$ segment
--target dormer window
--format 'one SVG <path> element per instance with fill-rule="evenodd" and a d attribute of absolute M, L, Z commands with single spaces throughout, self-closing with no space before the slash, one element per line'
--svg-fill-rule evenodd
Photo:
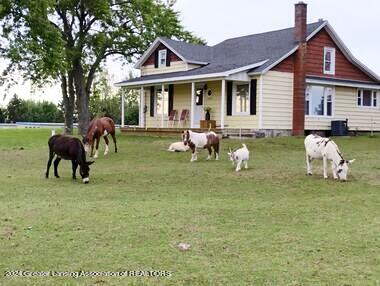
<path fill-rule="evenodd" d="M 335 48 L 325 47 L 324 50 L 324 65 L 323 63 L 324 74 L 328 74 L 333 75 L 335 74 Z"/>
<path fill-rule="evenodd" d="M 159 50 L 158 55 L 158 66 L 161 67 L 162 67 L 166 66 L 167 52 L 167 50 L 165 49 L 161 50 Z"/>

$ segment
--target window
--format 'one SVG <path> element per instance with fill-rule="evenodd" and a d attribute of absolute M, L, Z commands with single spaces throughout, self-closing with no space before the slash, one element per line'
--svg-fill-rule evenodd
<path fill-rule="evenodd" d="M 197 88 L 195 93 L 196 97 L 196 105 L 198 105 L 202 106 L 203 104 L 203 88 Z"/>
<path fill-rule="evenodd" d="M 333 92 L 334 92 L 333 88 L 325 88 L 326 104 L 326 115 L 328 116 L 332 116 L 332 111 L 333 105 L 332 107 L 333 102 L 332 97 L 333 99 Z"/>
<path fill-rule="evenodd" d="M 159 67 L 166 66 L 167 50 L 165 49 L 161 50 L 159 50 L 158 55 L 158 65 Z"/>
<path fill-rule="evenodd" d="M 157 87 L 155 90 L 156 90 L 156 98 L 155 96 L 156 102 L 156 115 L 160 116 L 162 113 L 163 111 L 164 116 L 167 116 L 168 114 L 168 91 L 169 90 L 165 89 L 163 95 L 162 92 L 162 88 Z"/>
<path fill-rule="evenodd" d="M 370 90 L 358 89 L 357 98 L 357 105 L 361 107 L 377 107 L 377 92 L 372 90 Z"/>
<path fill-rule="evenodd" d="M 233 110 L 235 115 L 244 114 L 249 114 L 250 109 L 249 96 L 249 84 L 234 84 L 233 88 Z"/>
<path fill-rule="evenodd" d="M 306 87 L 305 102 L 305 114 L 311 116 L 333 116 L 333 106 L 334 88 L 314 85 L 310 85 Z"/>
<path fill-rule="evenodd" d="M 323 67 L 324 71 L 324 74 L 329 74 L 334 75 L 335 73 L 335 48 L 324 47 L 324 63 Z"/>

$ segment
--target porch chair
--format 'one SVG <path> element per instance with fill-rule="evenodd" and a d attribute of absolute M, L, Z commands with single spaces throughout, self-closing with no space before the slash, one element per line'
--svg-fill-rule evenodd
<path fill-rule="evenodd" d="M 175 109 L 171 110 L 169 115 L 167 123 L 167 127 L 174 127 L 174 123 L 176 120 L 177 114 L 177 110 L 173 110 Z"/>
<path fill-rule="evenodd" d="M 189 110 L 187 109 L 183 109 L 181 113 L 180 117 L 178 121 L 178 126 L 179 128 L 182 121 L 182 127 L 184 127 L 185 123 L 186 121 L 187 123 L 189 112 Z"/>

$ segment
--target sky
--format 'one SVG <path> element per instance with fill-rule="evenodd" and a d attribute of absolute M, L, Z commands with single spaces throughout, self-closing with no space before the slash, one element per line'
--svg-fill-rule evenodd
<path fill-rule="evenodd" d="M 299 1 L 285 0 L 178 0 L 174 7 L 180 14 L 181 21 L 185 28 L 205 40 L 208 45 L 214 45 L 226 39 L 236 37 L 286 28 L 294 26 L 294 4 Z M 322 18 L 328 21 L 355 57 L 380 76 L 380 0 L 304 0 L 308 5 L 307 23 L 315 22 Z M 28 82 L 18 86 L 10 92 L 10 96 L 15 92 L 22 98 L 34 98 L 38 100 L 46 100 L 58 103 L 61 99 L 59 87 L 52 87 L 44 89 L 33 89 Z M 109 60 L 106 65 L 112 81 L 117 82 L 125 79 L 128 74 L 130 67 L 122 66 L 119 61 Z M 9 96 L 4 100 L 0 89 L 0 105 L 4 105 L 9 101 Z"/>

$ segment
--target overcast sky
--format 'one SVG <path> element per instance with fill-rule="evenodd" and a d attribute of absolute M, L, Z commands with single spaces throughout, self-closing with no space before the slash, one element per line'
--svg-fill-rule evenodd
<path fill-rule="evenodd" d="M 180 18 L 186 29 L 206 40 L 208 45 L 214 45 L 226 39 L 235 37 L 291 27 L 294 25 L 294 4 L 298 1 L 286 0 L 178 0 L 174 7 L 180 14 Z M 328 21 L 355 57 L 380 76 L 380 0 L 310 0 L 304 2 L 308 4 L 307 23 L 315 22 L 322 18 Z M 34 98 L 45 99 L 55 102 L 61 101 L 60 90 L 52 88 L 44 91 L 38 90 L 34 91 Z M 116 82 L 124 79 L 128 73 L 127 68 L 122 68 L 117 62 L 109 63 L 109 71 L 112 75 L 112 79 Z M 30 88 L 28 84 L 14 90 L 25 99 L 30 96 Z M 1 96 L 0 101 L 4 106 L 8 100 L 3 101 Z"/>
<path fill-rule="evenodd" d="M 285 0 L 179 0 L 175 6 L 180 13 L 182 22 L 185 27 L 207 41 L 208 45 L 213 45 L 226 39 L 246 35 L 286 28 L 294 26 L 294 4 L 299 1 Z M 355 57 L 361 61 L 380 76 L 380 0 L 309 0 L 304 2 L 308 4 L 307 22 L 312 23 L 321 18 L 328 21 Z"/>

